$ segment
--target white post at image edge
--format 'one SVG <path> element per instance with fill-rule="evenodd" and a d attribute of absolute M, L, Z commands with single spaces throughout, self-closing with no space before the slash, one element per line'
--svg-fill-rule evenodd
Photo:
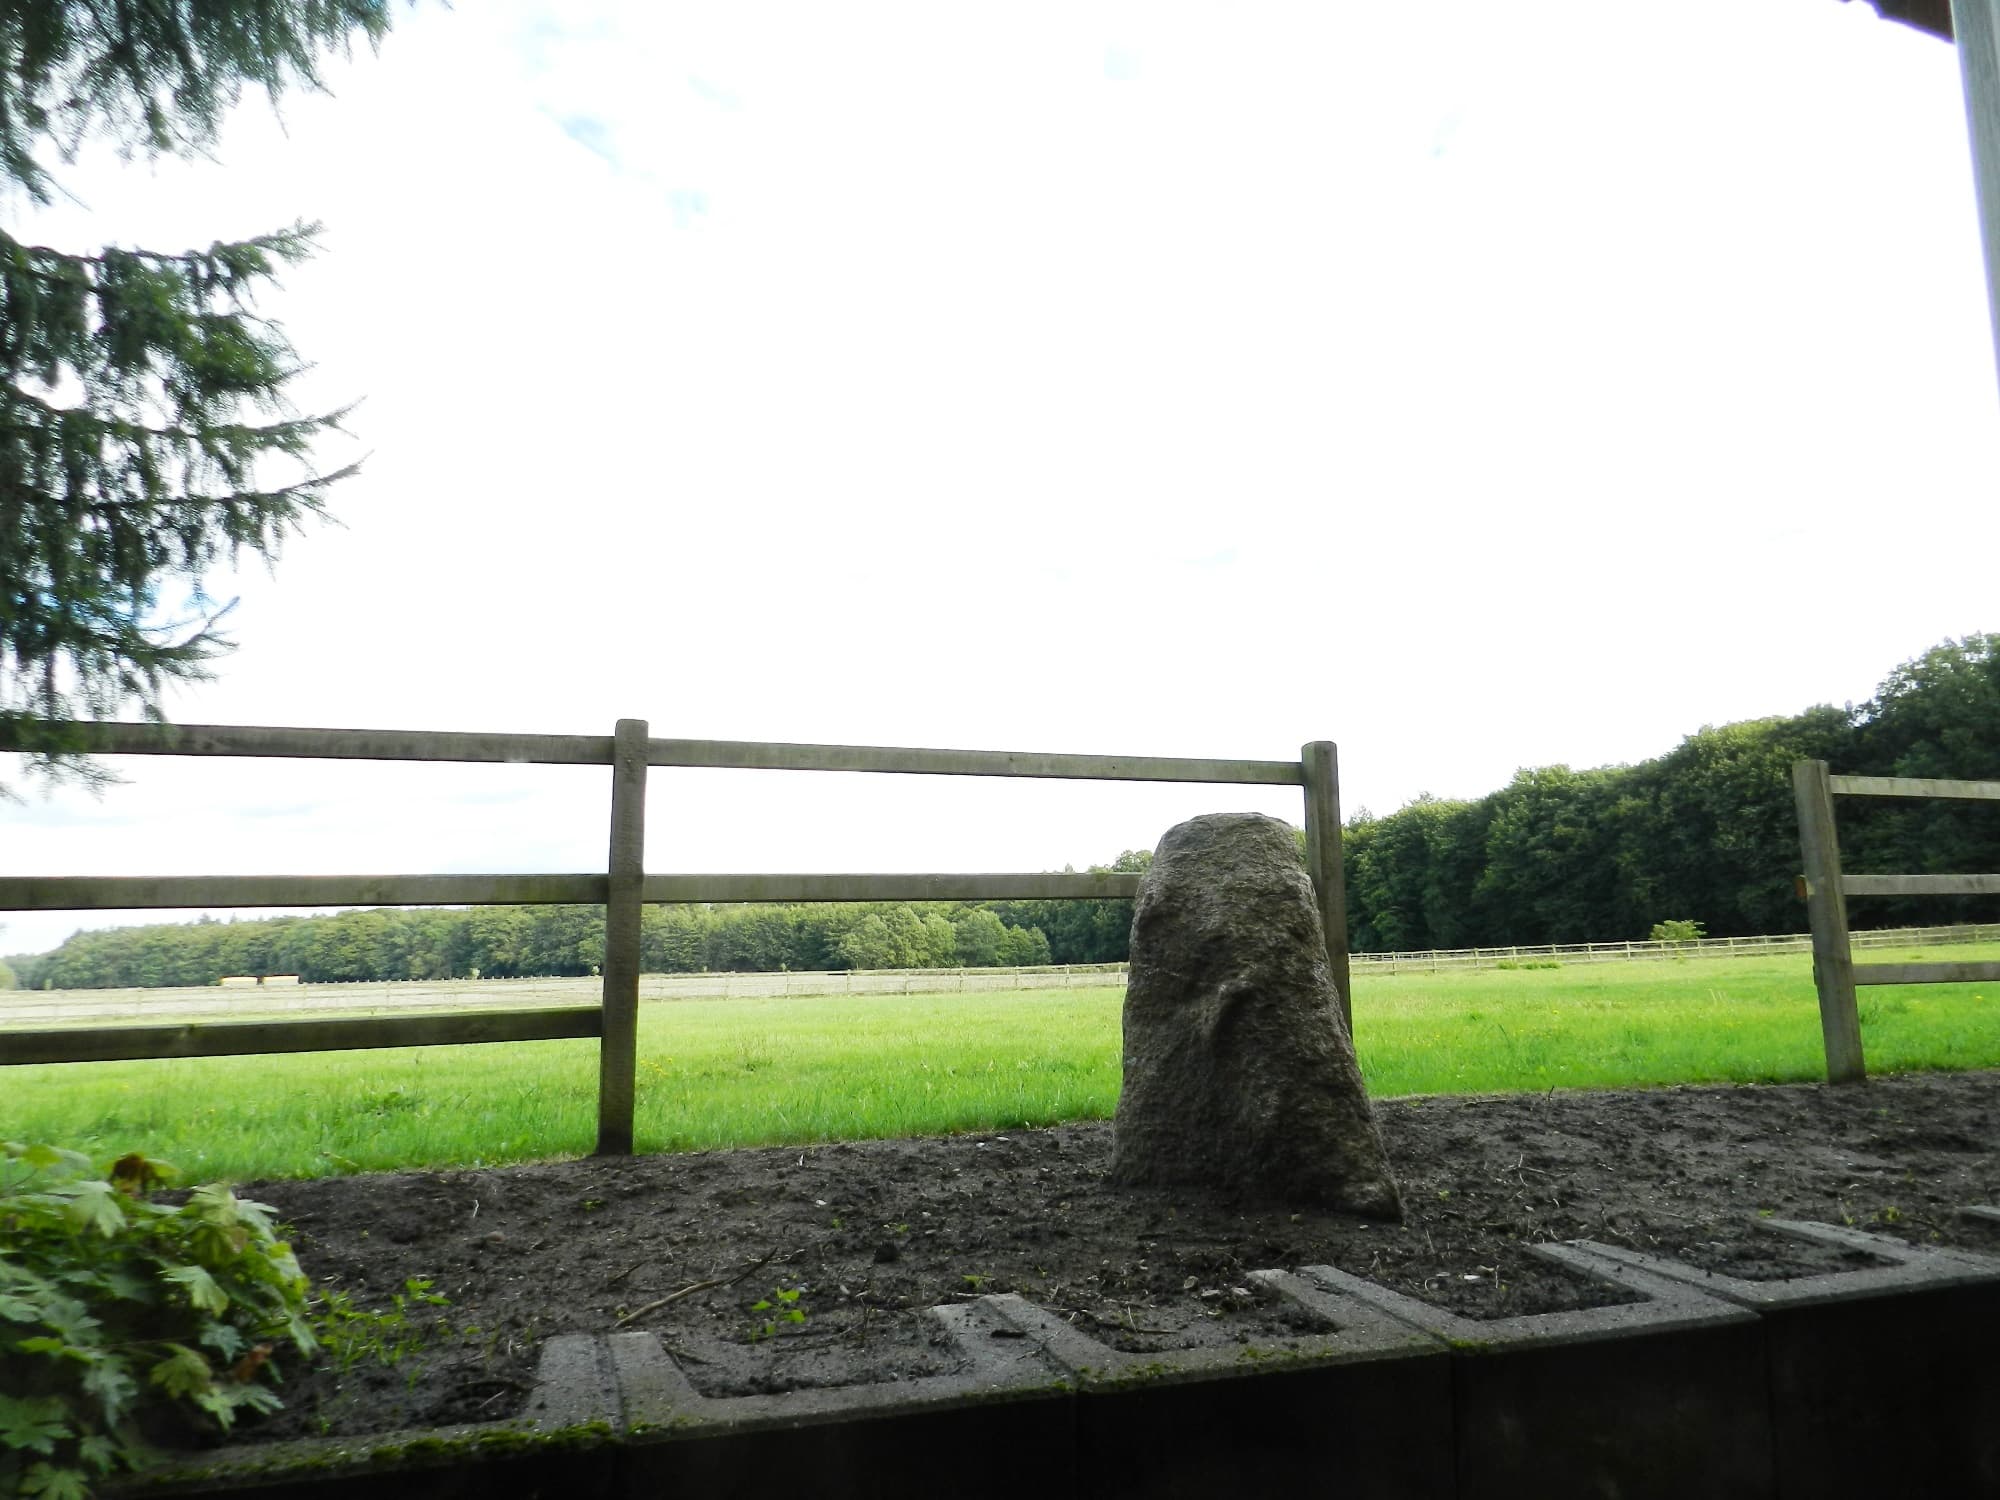
<path fill-rule="evenodd" d="M 2000 368 L 2000 0 L 1951 0 L 1951 11 L 1966 106 L 1986 270 L 1989 310 L 1997 368 Z"/>

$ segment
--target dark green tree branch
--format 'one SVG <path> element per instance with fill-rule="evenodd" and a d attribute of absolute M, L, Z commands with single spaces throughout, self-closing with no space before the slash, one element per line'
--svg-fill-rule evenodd
<path fill-rule="evenodd" d="M 288 398 L 304 367 L 279 325 L 255 311 L 257 293 L 314 252 L 317 225 L 299 224 L 254 239 L 171 253 L 115 246 L 77 253 L 0 233 L 0 721 L 25 740 L 43 769 L 95 777 L 70 725 L 133 711 L 159 719 L 168 686 L 204 678 L 230 643 L 219 627 L 230 606 L 208 597 L 207 576 L 249 553 L 273 562 L 286 538 L 326 513 L 327 492 L 356 468 L 318 469 L 314 451 L 348 413 L 300 414 Z M 276 97 L 289 87 L 320 88 L 319 58 L 386 32 L 387 0 L 18 0 L 0 10 L 0 191 L 46 204 L 56 188 L 49 161 L 69 161 L 87 135 L 107 135 L 128 153 L 184 155 L 209 148 L 224 114 L 253 85 Z"/>

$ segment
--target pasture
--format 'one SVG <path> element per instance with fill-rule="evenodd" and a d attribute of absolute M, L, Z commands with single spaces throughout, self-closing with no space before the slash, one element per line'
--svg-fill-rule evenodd
<path fill-rule="evenodd" d="M 637 1131 L 642 1152 L 1009 1129 L 1110 1116 L 1120 1083 L 1120 988 L 935 995 L 784 997 L 658 1002 L 641 1008 Z M 0 1137 L 57 1142 L 105 1156 L 136 1150 L 174 1162 L 192 1179 L 312 1176 L 391 1168 L 490 1165 L 588 1153 L 594 1139 L 595 1043 L 562 1041 L 323 1054 L 62 1065 L 0 1071 Z M 1809 958 L 1789 955 L 1445 973 L 1356 976 L 1356 1047 L 1374 1096 L 1816 1080 L 1824 1073 Z M 1862 1019 L 1871 1072 L 2000 1067 L 2000 987 L 1973 985 L 1864 989 Z M 1990 956 L 1962 945 L 1881 957 Z"/>

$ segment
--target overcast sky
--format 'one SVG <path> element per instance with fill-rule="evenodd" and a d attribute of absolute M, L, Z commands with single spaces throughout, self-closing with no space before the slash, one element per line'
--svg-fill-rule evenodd
<path fill-rule="evenodd" d="M 79 250 L 112 241 L 173 249 L 318 218 L 325 252 L 264 301 L 314 366 L 304 405 L 362 404 L 324 462 L 368 461 L 275 569 L 220 580 L 242 649 L 168 707 L 182 721 L 605 733 L 624 715 L 671 736 L 1284 758 L 1309 738 L 1339 742 L 1347 810 L 1492 791 L 1523 765 L 1624 763 L 1662 753 L 1699 726 L 1866 698 L 1886 671 L 1944 638 L 1991 627 L 2000 425 L 1957 63 L 1950 46 L 1835 0 L 1389 5 L 512 3 L 401 10 L 379 54 L 329 68 L 333 97 L 245 102 L 209 163 L 144 165 L 93 152 L 64 176 L 79 203 L 8 215 L 22 236 Z M 163 874 L 602 869 L 606 771 L 127 760 L 125 786 L 0 808 L 0 874 Z M 1297 819 L 1297 798 L 1274 790 L 655 771 L 649 870 L 1036 869 L 1104 861 L 1197 811 L 1250 806 Z M 35 951 L 130 914 L 15 914 L 0 951 Z"/>

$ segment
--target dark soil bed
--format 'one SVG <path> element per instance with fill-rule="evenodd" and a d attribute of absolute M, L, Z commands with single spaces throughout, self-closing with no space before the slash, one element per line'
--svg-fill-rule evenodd
<path fill-rule="evenodd" d="M 332 1360 L 284 1371 L 287 1409 L 252 1436 L 337 1435 L 509 1416 L 522 1404 L 541 1340 L 561 1332 L 655 1331 L 707 1395 L 918 1377 L 953 1367 L 923 1308 L 985 1293 L 1015 1291 L 1113 1346 L 1135 1352 L 1310 1336 L 1311 1317 L 1272 1301 L 1245 1278 L 1250 1269 L 1329 1263 L 1474 1319 L 1597 1305 L 1621 1295 L 1529 1256 L 1533 1243 L 1590 1237 L 1756 1278 L 1852 1268 L 1859 1263 L 1757 1230 L 1758 1215 L 1844 1223 L 1915 1242 L 2000 1250 L 2000 1229 L 1958 1217 L 1960 1205 L 2000 1201 L 2000 1072 L 1891 1078 L 1856 1086 L 1713 1087 L 1380 1101 L 1377 1111 L 1408 1211 L 1403 1225 L 1226 1201 L 1191 1191 L 1109 1188 L 1110 1127 L 1102 1123 L 964 1136 L 249 1184 L 244 1194 L 276 1206 L 314 1283 L 388 1319 L 365 1324 L 345 1371 Z M 442 1305 L 412 1299 L 409 1282 L 426 1280 Z"/>

